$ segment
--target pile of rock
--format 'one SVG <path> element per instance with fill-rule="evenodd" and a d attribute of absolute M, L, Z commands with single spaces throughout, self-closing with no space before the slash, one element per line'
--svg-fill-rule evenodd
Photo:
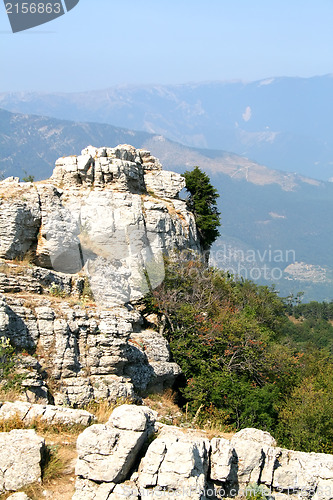
<path fill-rule="evenodd" d="M 115 410 L 106 426 L 96 425 L 85 430 L 80 436 L 77 443 L 78 457 L 76 472 L 77 476 L 75 500 L 101 500 L 127 498 L 134 500 L 149 497 L 181 498 L 195 500 L 242 497 L 255 494 L 256 486 L 261 485 L 268 496 L 283 500 L 300 498 L 318 500 L 330 500 L 333 496 L 333 455 L 297 452 L 277 447 L 274 439 L 269 433 L 254 429 L 244 429 L 233 436 L 230 440 L 223 438 L 214 438 L 211 442 L 201 434 L 170 426 L 159 425 L 159 431 L 148 447 L 144 445 L 154 427 L 155 414 L 148 408 L 124 405 Z"/>

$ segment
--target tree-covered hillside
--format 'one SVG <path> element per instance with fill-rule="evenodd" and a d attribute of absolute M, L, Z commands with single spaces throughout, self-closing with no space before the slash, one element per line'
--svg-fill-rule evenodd
<path fill-rule="evenodd" d="M 165 319 L 165 335 L 170 344 L 174 360 L 182 367 L 184 378 L 180 393 L 187 408 L 202 423 L 213 420 L 232 428 L 257 427 L 272 432 L 282 445 L 306 451 L 333 453 L 333 419 L 331 409 L 333 405 L 333 367 L 332 344 L 328 341 L 333 329 L 329 317 L 317 319 L 305 306 L 287 306 L 274 290 L 245 280 L 238 280 L 214 268 L 208 268 L 198 260 L 182 257 L 167 263 L 165 282 L 145 299 L 146 312 L 154 312 Z M 301 314 L 302 307 L 310 316 L 302 321 L 289 316 L 287 312 Z M 325 310 L 325 304 L 317 307 Z M 327 308 L 332 309 L 331 303 Z"/>

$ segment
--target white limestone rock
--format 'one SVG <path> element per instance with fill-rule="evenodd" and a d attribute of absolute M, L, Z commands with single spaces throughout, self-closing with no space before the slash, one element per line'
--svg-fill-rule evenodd
<path fill-rule="evenodd" d="M 8 259 L 14 259 L 17 257 L 23 257 L 36 241 L 40 225 L 41 215 L 38 193 L 34 185 L 30 183 L 10 183 L 2 181 L 0 184 L 0 257 Z"/>
<path fill-rule="evenodd" d="M 78 458 L 75 471 L 77 476 L 97 482 L 118 483 L 125 480 L 135 460 L 138 453 L 151 431 L 155 419 L 154 414 L 149 408 L 143 407 L 137 407 L 133 405 L 126 405 L 115 409 L 106 425 L 94 425 L 85 430 L 78 438 L 77 443 Z"/>
<path fill-rule="evenodd" d="M 125 373 L 130 376 L 136 388 L 141 391 L 150 391 L 157 392 L 172 386 L 177 378 L 181 373 L 180 367 L 177 364 L 170 361 L 170 351 L 168 343 L 161 333 L 148 329 L 132 333 L 129 339 L 129 350 L 128 357 L 130 362 L 125 368 Z"/>
<path fill-rule="evenodd" d="M 138 484 L 142 497 L 152 491 L 158 496 L 159 490 L 163 489 L 168 493 L 168 497 L 177 496 L 187 499 L 201 499 L 206 485 L 207 475 L 209 463 L 209 458 L 210 444 L 208 439 L 197 437 L 189 437 L 179 429 L 172 427 L 165 426 L 162 433 L 151 443 L 145 455 L 140 464 L 138 471 Z"/>
<path fill-rule="evenodd" d="M 305 498 L 312 498 L 317 491 L 316 497 L 323 499 L 333 497 L 333 489 L 329 495 L 329 490 L 332 486 L 333 480 L 333 455 L 322 454 L 318 453 L 308 453 L 276 448 L 269 450 L 268 456 L 267 467 L 269 473 L 269 477 L 267 477 L 266 468 L 265 464 L 262 481 L 269 482 L 271 474 L 270 473 L 273 467 L 271 485 L 275 490 L 287 493 L 301 494 Z"/>
<path fill-rule="evenodd" d="M 155 171 L 147 172 L 144 177 L 145 184 L 148 192 L 152 192 L 156 196 L 163 198 L 177 198 L 180 191 L 185 188 L 186 182 L 184 177 L 177 173 L 170 171 L 166 171 L 162 170 L 160 171 Z"/>
<path fill-rule="evenodd" d="M 275 439 L 267 432 L 256 429 L 249 428 L 245 428 L 235 434 L 231 439 L 230 444 L 234 450 L 236 458 L 238 471 L 237 474 L 239 484 L 246 485 L 250 483 L 256 483 L 259 481 L 265 461 L 265 456 L 269 447 L 277 445 Z"/>
<path fill-rule="evenodd" d="M 235 453 L 234 448 L 231 444 L 230 441 L 224 438 L 213 438 L 211 442 L 211 479 L 224 483 L 228 481 L 235 480 L 238 478 L 233 473 L 234 467 L 237 463 L 237 457 Z"/>
<path fill-rule="evenodd" d="M 87 479 L 77 478 L 75 485 L 75 492 L 71 500 L 108 500 L 112 491 L 116 488 L 114 483 L 98 483 L 91 481 Z"/>
<path fill-rule="evenodd" d="M 0 403 L 0 420 L 8 420 L 16 416 L 20 418 L 24 424 L 29 425 L 34 421 L 38 420 L 50 424 L 61 424 L 70 426 L 75 425 L 89 426 L 95 419 L 94 415 L 84 410 L 68 408 L 52 405 L 33 404 L 26 402 L 15 401 L 17 402 L 10 402 Z"/>
<path fill-rule="evenodd" d="M 78 156 L 63 157 L 57 160 L 55 169 L 50 181 L 43 184 L 20 183 L 0 184 L 0 256 L 12 258 L 24 254 L 31 248 L 36 248 L 36 262 L 42 267 L 52 269 L 61 273 L 76 273 L 84 269 L 88 274 L 93 294 L 98 303 L 108 307 L 139 299 L 148 292 L 150 287 L 157 287 L 165 277 L 162 255 L 185 249 L 201 251 L 193 215 L 188 212 L 185 201 L 177 199 L 178 193 L 184 186 L 184 178 L 175 173 L 161 170 L 161 165 L 148 151 L 136 149 L 126 144 L 113 148 L 87 148 Z M 4 291 L 19 291 L 20 286 L 15 279 L 12 283 L 5 277 L 2 286 Z M 36 276 L 33 293 L 42 293 Z M 150 196 L 146 189 L 154 191 L 154 195 Z"/>
<path fill-rule="evenodd" d="M 7 498 L 7 499 L 16 500 L 32 500 L 23 492 L 18 492 L 13 494 L 8 497 Z"/>
<path fill-rule="evenodd" d="M 41 481 L 41 465 L 42 455 L 45 444 L 44 439 L 37 435 L 34 430 L 11 430 L 13 431 L 0 433 L 0 493 L 4 493 L 8 491 L 15 491 L 25 486 L 37 481 Z"/>
<path fill-rule="evenodd" d="M 157 414 L 147 406 L 138 406 L 125 404 L 116 408 L 112 413 L 106 425 L 119 429 L 133 431 L 147 431 L 148 436 L 154 432 L 154 426 Z"/>
<path fill-rule="evenodd" d="M 0 240 L 4 242 L 3 255 L 14 257 L 36 247 L 35 262 L 39 267 L 27 268 L 22 277 L 14 272 L 0 275 L 0 291 L 9 292 L 7 302 L 0 301 L 0 330 L 17 348 L 38 351 L 38 365 L 31 360 L 31 370 L 24 382 L 26 399 L 35 403 L 40 397 L 44 403 L 49 395 L 45 386 L 46 375 L 54 381 L 52 396 L 56 404 L 83 405 L 94 399 L 134 398 L 134 391 L 159 390 L 172 384 L 180 373 L 179 367 L 170 361 L 166 343 L 162 336 L 141 333 L 146 349 L 139 349 L 130 339 L 134 331 L 140 335 L 141 326 L 128 304 L 141 298 L 152 288 L 156 287 L 164 280 L 164 267 L 163 256 L 184 250 L 201 251 L 193 215 L 187 211 L 185 202 L 176 198 L 185 181 L 177 174 L 162 171 L 159 161 L 146 150 L 140 150 L 128 145 L 120 145 L 114 148 L 88 146 L 77 156 L 64 157 L 58 160 L 51 180 L 36 184 L 13 181 L 0 185 Z M 66 306 L 66 299 L 55 306 L 44 298 L 53 286 L 63 294 L 74 294 L 83 288 L 83 273 L 88 277 L 92 296 L 98 308 L 85 312 L 78 306 Z M 148 195 L 144 177 L 149 178 L 161 197 Z M 33 298 L 33 304 L 18 296 L 23 291 L 40 297 L 40 301 Z"/>
<path fill-rule="evenodd" d="M 123 499 L 132 500 L 137 500 L 141 499 L 140 493 L 134 482 L 130 481 L 126 481 L 124 482 L 116 485 L 109 497 L 110 500 L 125 500 Z"/>

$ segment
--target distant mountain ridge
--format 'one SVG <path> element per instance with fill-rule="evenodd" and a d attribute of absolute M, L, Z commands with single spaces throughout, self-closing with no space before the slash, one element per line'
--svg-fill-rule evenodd
<path fill-rule="evenodd" d="M 99 147 L 109 144 L 131 144 L 136 147 L 148 149 L 160 159 L 165 169 L 183 172 L 197 165 L 208 172 L 220 194 L 219 205 L 222 217 L 221 237 L 212 250 L 213 263 L 237 273 L 239 269 L 244 269 L 245 277 L 268 284 L 276 283 L 279 291 L 284 295 L 305 290 L 307 299 L 331 300 L 333 285 L 333 255 L 331 251 L 333 244 L 332 217 L 333 209 L 333 183 L 324 182 L 285 172 L 275 171 L 232 153 L 191 148 L 166 139 L 162 136 L 95 123 L 78 123 L 46 117 L 16 114 L 0 109 L 0 168 L 5 176 L 14 175 L 23 177 L 26 173 L 40 179 L 49 177 L 57 157 L 75 154 L 89 143 Z"/>
<path fill-rule="evenodd" d="M 333 145 L 331 139 L 333 132 L 333 102 L 331 98 L 333 91 L 333 81 L 332 74 L 310 78 L 269 78 L 255 82 L 211 82 L 195 84 L 172 85 L 119 86 L 103 90 L 75 93 L 0 93 L 0 106 L 10 111 L 40 114 L 77 121 L 106 123 L 132 129 L 142 130 L 157 135 L 162 135 L 170 139 L 192 147 L 231 151 L 272 168 L 326 180 L 333 178 Z"/>

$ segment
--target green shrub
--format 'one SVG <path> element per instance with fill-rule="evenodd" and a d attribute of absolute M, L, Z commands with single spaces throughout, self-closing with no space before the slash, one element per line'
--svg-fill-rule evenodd
<path fill-rule="evenodd" d="M 23 374 L 19 373 L 15 368 L 16 362 L 16 355 L 15 348 L 11 344 L 10 339 L 2 336 L 0 339 L 0 389 L 5 392 L 14 391 L 19 391 L 21 388 L 23 379 L 25 378 Z"/>

